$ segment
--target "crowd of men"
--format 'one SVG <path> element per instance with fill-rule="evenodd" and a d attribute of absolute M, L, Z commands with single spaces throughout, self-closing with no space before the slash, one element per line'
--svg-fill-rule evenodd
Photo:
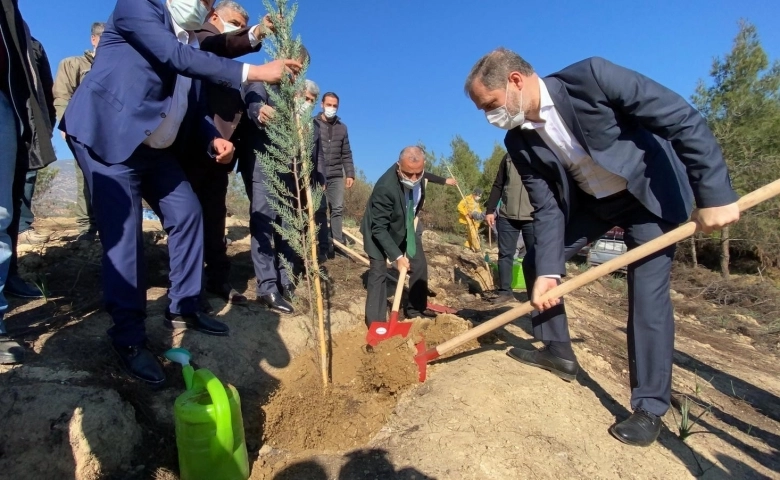
<path fill-rule="evenodd" d="M 12 261 L 22 201 L 30 173 L 56 160 L 50 139 L 56 121 L 84 176 L 81 234 L 86 240 L 99 235 L 103 250 L 104 306 L 114 322 L 109 334 L 117 354 L 130 374 L 153 385 L 166 379 L 157 357 L 146 347 L 146 306 L 141 215 L 142 198 L 157 212 L 167 233 L 170 262 L 169 306 L 163 319 L 166 327 L 192 329 L 210 335 L 228 335 L 229 327 L 215 318 L 203 292 L 207 290 L 235 304 L 248 300 L 227 281 L 230 267 L 224 239 L 227 176 L 237 163 L 250 198 L 252 247 L 259 302 L 281 313 L 293 313 L 291 276 L 278 261 L 278 254 L 292 255 L 271 224 L 281 221 L 268 203 L 266 181 L 254 155 L 271 145 L 264 127 L 276 113 L 270 90 L 286 75 L 293 75 L 311 59 L 304 47 L 299 58 L 252 65 L 232 60 L 257 50 L 273 24 L 267 16 L 261 25 L 250 26 L 246 11 L 234 1 L 192 0 L 118 0 L 107 23 L 92 25 L 93 51 L 63 60 L 53 83 L 44 50 L 30 35 L 14 0 L 0 0 L 4 6 L 0 27 L 0 363 L 20 362 L 24 350 L 7 336 L 2 318 L 7 308 L 3 293 L 13 293 Z M 705 233 L 737 221 L 739 212 L 721 151 L 701 115 L 681 97 L 647 77 L 599 58 L 589 58 L 543 78 L 518 54 L 501 47 L 479 59 L 467 77 L 464 91 L 491 124 L 506 131 L 507 156 L 502 162 L 487 205 L 486 223 L 498 226 L 501 270 L 499 296 L 511 297 L 511 260 L 520 234 L 526 241 L 524 272 L 533 306 L 532 333 L 544 346 L 538 350 L 511 349 L 507 354 L 525 364 L 544 369 L 570 382 L 580 370 L 571 343 L 562 299 L 544 297 L 566 275 L 565 260 L 615 225 L 623 228 L 629 249 L 648 242 L 693 217 Z M 362 220 L 363 245 L 371 263 L 367 286 L 366 321 L 384 321 L 387 313 L 386 271 L 388 262 L 411 271 L 406 317 L 435 315 L 427 309 L 427 270 L 420 225 L 415 219 L 425 203 L 426 180 L 452 185 L 456 182 L 426 173 L 424 153 L 417 147 L 407 147 L 375 185 Z M 626 444 L 646 446 L 655 441 L 670 403 L 674 323 L 669 288 L 674 247 L 669 247 L 629 266 L 628 350 L 633 414 L 609 430 Z M 343 242 L 342 221 L 344 190 L 355 182 L 347 129 L 337 115 L 340 98 L 330 91 L 322 96 L 315 137 L 316 186 L 324 189 L 327 202 L 317 208 L 321 226 L 328 208 L 333 240 Z M 308 81 L 299 102 L 316 103 L 320 88 Z M 332 252 L 327 237 L 317 240 L 323 260 Z M 470 214 L 477 207 L 463 204 L 464 219 L 481 221 Z M 15 285 L 27 294 L 41 294 L 28 285 Z"/>
<path fill-rule="evenodd" d="M 53 79 L 44 48 L 32 37 L 15 0 L 2 0 L 5 14 L 2 20 L 2 159 L 0 211 L 0 363 L 23 362 L 24 348 L 7 336 L 3 317 L 8 307 L 5 295 L 39 299 L 45 292 L 16 275 L 17 240 L 39 243 L 49 237 L 33 238 L 29 211 L 36 171 L 56 160 L 50 139 L 56 125 L 77 161 L 77 239 L 102 242 L 104 304 L 114 323 L 109 331 L 115 351 L 131 375 L 153 384 L 163 383 L 165 377 L 156 356 L 147 349 L 144 323 L 146 302 L 143 260 L 141 201 L 145 200 L 159 216 L 168 235 L 171 273 L 170 304 L 163 323 L 170 328 L 187 328 L 213 335 L 228 335 L 228 326 L 212 317 L 213 311 L 205 291 L 232 303 L 246 303 L 248 299 L 229 284 L 230 263 L 225 242 L 226 198 L 230 171 L 241 172 L 251 204 L 252 258 L 257 279 L 257 302 L 281 313 L 292 313 L 293 285 L 277 254 L 294 257 L 272 226 L 281 219 L 270 207 L 266 185 L 255 155 L 271 146 L 264 126 L 274 117 L 274 105 L 266 90 L 279 82 L 283 74 L 295 75 L 310 58 L 303 46 L 300 58 L 252 65 L 232 60 L 260 50 L 263 38 L 275 28 L 267 15 L 259 25 L 249 25 L 249 13 L 236 1 L 169 0 L 165 2 L 119 0 L 107 22 L 91 25 L 91 50 L 62 60 Z M 343 241 L 341 223 L 345 188 L 351 188 L 355 175 L 347 128 L 337 114 L 340 99 L 335 92 L 322 94 L 321 109 L 315 118 L 315 184 L 326 192 L 317 212 L 321 261 L 333 256 L 329 224 L 333 226 L 333 238 Z M 309 79 L 300 95 L 301 112 L 308 112 L 320 99 L 320 88 Z"/>

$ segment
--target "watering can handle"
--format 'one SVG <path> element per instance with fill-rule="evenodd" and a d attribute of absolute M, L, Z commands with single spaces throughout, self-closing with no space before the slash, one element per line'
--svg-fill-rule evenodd
<path fill-rule="evenodd" d="M 210 395 L 214 408 L 216 419 L 216 435 L 219 445 L 225 450 L 228 455 L 232 454 L 234 445 L 234 438 L 232 428 L 232 420 L 229 402 L 226 391 L 220 380 L 214 376 L 212 372 L 206 369 L 200 369 L 195 372 L 193 379 L 193 390 L 205 389 Z"/>

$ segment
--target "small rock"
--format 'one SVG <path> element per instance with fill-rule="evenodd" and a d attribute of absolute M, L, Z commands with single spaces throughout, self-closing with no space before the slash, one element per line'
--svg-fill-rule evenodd
<path fill-rule="evenodd" d="M 270 445 L 266 444 L 264 444 L 260 449 L 258 453 L 260 457 L 261 456 L 262 456 L 270 454 L 273 450 L 273 449 Z"/>

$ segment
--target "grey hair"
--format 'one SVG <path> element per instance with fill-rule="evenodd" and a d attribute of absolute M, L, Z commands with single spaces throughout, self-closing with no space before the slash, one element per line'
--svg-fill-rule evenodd
<path fill-rule="evenodd" d="M 105 28 L 105 24 L 102 22 L 94 22 L 91 27 L 91 35 L 94 36 L 99 36 L 103 33 Z"/>
<path fill-rule="evenodd" d="M 317 84 L 313 81 L 309 79 L 305 79 L 305 91 L 312 94 L 316 97 L 318 97 L 320 93 L 320 90 Z"/>
<path fill-rule="evenodd" d="M 222 0 L 214 7 L 214 11 L 219 12 L 219 11 L 228 9 L 234 11 L 243 17 L 246 22 L 250 21 L 249 20 L 249 15 L 247 11 L 240 4 L 233 0 Z"/>
<path fill-rule="evenodd" d="M 505 87 L 510 73 L 514 72 L 518 72 L 528 77 L 534 73 L 533 67 L 526 61 L 516 53 L 503 47 L 500 47 L 496 49 L 480 58 L 472 68 L 466 79 L 464 90 L 467 96 L 470 94 L 474 82 L 478 80 L 489 90 L 493 90 Z"/>
<path fill-rule="evenodd" d="M 398 160 L 399 162 L 407 158 L 413 163 L 417 163 L 425 160 L 425 154 L 423 150 L 418 146 L 407 146 L 402 149 L 399 155 Z"/>

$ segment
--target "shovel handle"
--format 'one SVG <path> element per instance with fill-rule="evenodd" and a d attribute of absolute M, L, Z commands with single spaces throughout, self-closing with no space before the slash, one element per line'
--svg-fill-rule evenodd
<path fill-rule="evenodd" d="M 403 279 L 406 277 L 407 269 L 403 267 L 399 268 L 399 278 L 397 282 L 395 293 L 393 300 L 392 308 L 391 312 L 399 312 L 402 294 L 404 287 L 404 283 Z"/>
<path fill-rule="evenodd" d="M 343 230 L 343 234 L 358 244 L 362 247 L 363 245 L 362 239 L 357 238 L 357 236 L 353 235 L 345 230 Z"/>
<path fill-rule="evenodd" d="M 571 292 L 608 274 L 627 266 L 632 263 L 648 256 L 693 235 L 697 230 L 698 226 L 696 222 L 690 221 L 675 229 L 619 256 L 569 280 L 552 289 L 539 299 L 559 298 Z M 530 302 L 526 302 L 447 341 L 435 347 L 439 355 L 443 354 L 489 332 L 493 331 L 534 310 Z M 780 179 L 739 198 L 738 204 L 740 212 L 748 209 L 760 203 L 780 194 Z"/>

